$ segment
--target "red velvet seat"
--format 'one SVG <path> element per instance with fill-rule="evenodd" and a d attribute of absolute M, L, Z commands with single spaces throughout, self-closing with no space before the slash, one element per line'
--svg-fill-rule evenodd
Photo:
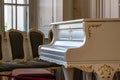
<path fill-rule="evenodd" d="M 55 80 L 55 78 L 54 74 L 53 74 L 49 71 L 45 69 L 39 68 L 40 69 L 36 68 L 30 68 L 28 69 L 14 69 L 12 72 L 12 76 L 15 76 L 15 80 Z"/>

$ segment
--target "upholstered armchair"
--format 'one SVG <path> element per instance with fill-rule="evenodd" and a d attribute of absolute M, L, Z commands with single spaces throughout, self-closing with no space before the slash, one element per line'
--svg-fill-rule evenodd
<path fill-rule="evenodd" d="M 30 50 L 30 56 L 31 56 L 33 60 L 38 60 L 39 57 L 38 52 L 38 46 L 43 45 L 45 40 L 45 38 L 44 33 L 39 30 L 35 29 L 31 29 L 28 34 L 28 38 Z"/>
<path fill-rule="evenodd" d="M 45 61 L 39 59 L 38 48 L 39 46 L 44 44 L 45 40 L 45 37 L 43 32 L 39 30 L 35 29 L 31 29 L 28 33 L 28 39 L 30 50 L 30 54 L 31 60 L 27 62 L 29 66 L 30 65 L 32 66 L 30 67 L 42 68 L 55 67 L 57 66 L 58 68 L 59 65 Z"/>
<path fill-rule="evenodd" d="M 11 63 L 12 62 L 26 62 L 26 58 L 25 45 L 24 46 L 25 42 L 25 38 L 23 32 L 22 32 L 18 30 L 14 30 L 12 29 L 8 31 L 7 34 L 8 44 L 9 48 L 8 46 L 9 50 Z"/>
<path fill-rule="evenodd" d="M 25 65 L 13 63 L 10 61 L 11 62 L 6 62 L 5 60 L 5 56 L 9 56 L 8 57 L 10 56 L 9 53 L 7 53 L 5 54 L 4 44 L 5 46 L 4 41 L 4 37 L 2 32 L 0 32 L 0 72 L 9 71 L 10 71 L 16 68 L 21 67 L 27 67 Z"/>

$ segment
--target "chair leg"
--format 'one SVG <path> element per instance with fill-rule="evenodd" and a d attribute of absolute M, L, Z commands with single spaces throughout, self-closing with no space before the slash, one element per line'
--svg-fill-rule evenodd
<path fill-rule="evenodd" d="M 0 80 L 11 80 L 11 78 L 4 76 L 0 76 Z M 0 74 L 2 74 L 11 75 L 11 71 L 7 72 L 1 72 Z"/>

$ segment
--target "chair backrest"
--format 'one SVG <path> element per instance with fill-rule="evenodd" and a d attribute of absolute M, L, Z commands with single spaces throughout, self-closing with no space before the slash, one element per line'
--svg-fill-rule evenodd
<path fill-rule="evenodd" d="M 48 41 L 51 42 L 53 38 L 53 34 L 52 30 L 53 29 L 49 30 L 48 35 Z"/>
<path fill-rule="evenodd" d="M 7 32 L 8 44 L 9 48 L 8 46 L 10 53 L 9 51 L 10 55 L 10 60 L 13 62 L 26 62 L 26 57 L 25 48 L 25 44 L 24 46 L 25 42 L 25 37 L 22 31 L 12 29 Z"/>
<path fill-rule="evenodd" d="M 35 29 L 31 29 L 28 34 L 28 39 L 30 43 L 29 42 L 30 46 L 30 56 L 31 56 L 33 60 L 38 60 L 39 57 L 38 52 L 38 46 L 43 45 L 45 41 L 45 38 L 44 33 L 39 30 Z"/>
<path fill-rule="evenodd" d="M 4 33 L 0 32 L 0 62 L 1 64 L 4 60 L 4 38 L 3 40 L 4 36 L 3 38 L 3 34 Z"/>

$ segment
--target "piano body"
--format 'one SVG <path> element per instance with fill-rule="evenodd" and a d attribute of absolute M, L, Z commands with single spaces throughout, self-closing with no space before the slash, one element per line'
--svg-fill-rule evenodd
<path fill-rule="evenodd" d="M 52 24 L 53 35 L 54 37 L 51 43 L 47 45 L 45 45 L 39 46 L 39 51 L 40 59 L 58 64 L 63 65 L 64 67 L 66 80 L 72 80 L 69 71 L 66 69 L 77 68 L 87 72 L 94 72 L 97 74 L 98 78 L 98 80 L 112 80 L 112 78 L 115 72 L 120 70 L 120 19 L 78 19 L 80 20 L 75 20 L 67 21 L 52 23 L 51 26 Z"/>

